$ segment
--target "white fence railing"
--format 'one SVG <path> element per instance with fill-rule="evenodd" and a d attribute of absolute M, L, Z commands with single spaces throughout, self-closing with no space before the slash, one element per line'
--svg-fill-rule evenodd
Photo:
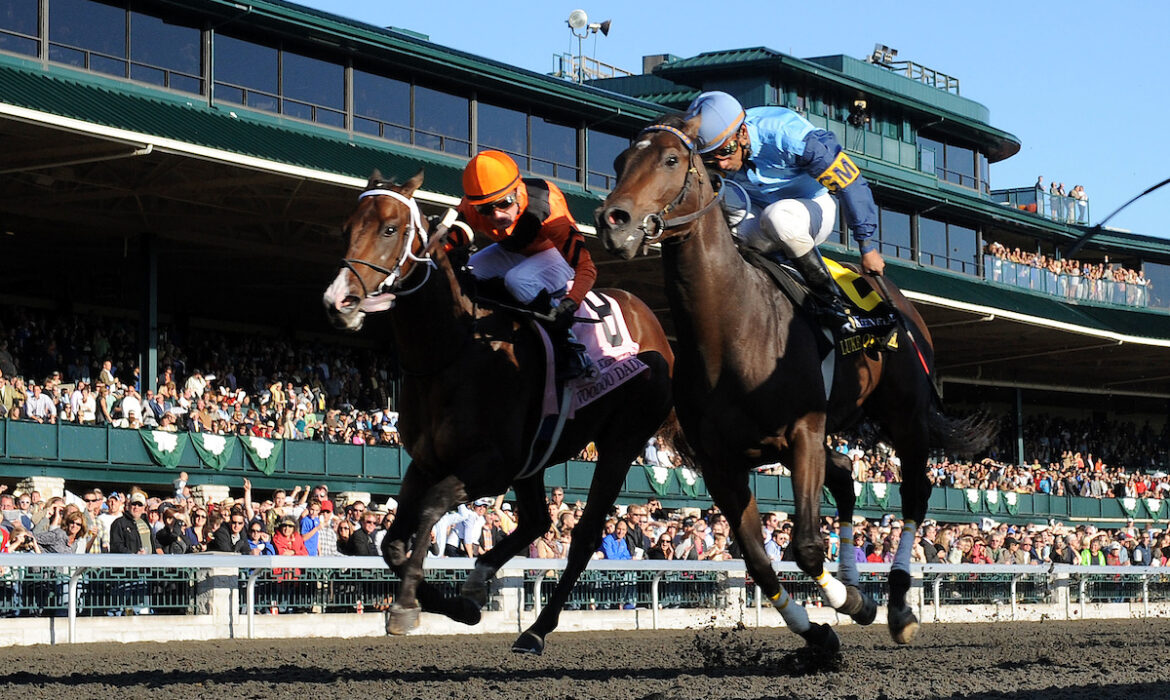
<path fill-rule="evenodd" d="M 396 591 L 397 581 L 380 558 L 202 555 L 96 555 L 0 554 L 0 614 L 10 618 L 0 623 L 0 644 L 302 636 L 356 636 L 382 634 L 382 616 L 363 614 L 384 609 Z M 951 565 L 913 565 L 914 584 L 909 599 L 923 621 L 975 621 L 1170 615 L 1170 569 L 1138 567 Z M 759 591 L 749 580 L 742 561 L 713 562 L 594 560 L 580 582 L 562 619 L 562 629 L 671 628 L 721 621 L 781 625 L 780 617 L 766 610 Z M 516 558 L 498 573 L 481 630 L 516 633 L 531 624 L 566 561 Z M 787 561 L 776 568 L 794 598 L 808 607 L 811 615 L 829 622 L 847 621 L 819 604 L 819 588 Z M 455 593 L 474 559 L 428 558 L 425 565 L 429 579 Z M 861 587 L 883 605 L 888 565 L 860 563 Z M 425 616 L 421 633 L 457 633 L 468 628 L 435 616 Z"/>

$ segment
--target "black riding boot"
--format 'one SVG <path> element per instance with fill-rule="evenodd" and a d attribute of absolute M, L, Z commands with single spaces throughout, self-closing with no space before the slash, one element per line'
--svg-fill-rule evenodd
<path fill-rule="evenodd" d="M 568 380 L 577 378 L 587 373 L 590 368 L 590 364 L 586 354 L 585 346 L 578 341 L 570 328 L 559 329 L 546 326 L 553 347 L 555 362 L 555 375 L 558 380 Z"/>
<path fill-rule="evenodd" d="M 814 249 L 800 257 L 793 257 L 792 261 L 801 273 L 818 302 L 818 314 L 822 323 L 827 326 L 839 327 L 844 333 L 854 333 L 858 328 L 857 323 L 841 296 L 841 292 L 818 251 Z"/>

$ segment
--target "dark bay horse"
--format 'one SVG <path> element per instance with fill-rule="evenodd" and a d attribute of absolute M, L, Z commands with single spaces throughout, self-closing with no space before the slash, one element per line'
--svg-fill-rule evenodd
<path fill-rule="evenodd" d="M 630 464 L 670 413 L 673 354 L 659 322 L 643 302 L 621 289 L 602 290 L 619 304 L 646 370 L 575 413 L 546 462 L 533 474 L 520 478 L 540 417 L 546 370 L 544 346 L 536 331 L 513 315 L 481 307 L 465 287 L 470 279 L 453 265 L 439 235 L 433 238 L 412 197 L 423 180 L 421 172 L 402 185 L 383 181 L 376 172 L 344 227 L 350 241 L 340 271 L 323 298 L 328 315 L 337 327 L 359 330 L 367 312 L 387 310 L 404 375 L 401 393 L 399 433 L 412 460 L 398 496 L 398 516 L 382 544 L 382 555 L 403 581 L 386 630 L 401 635 L 418 625 L 419 611 L 439 612 L 467 624 L 478 623 L 489 581 L 498 569 L 549 529 L 551 521 L 544 498 L 543 467 L 572 458 L 593 440 L 598 456 L 585 510 L 574 532 L 566 567 L 546 607 L 512 647 L 519 653 L 541 653 L 572 587 L 600 544 L 607 509 L 615 502 Z M 446 598 L 424 579 L 422 567 L 435 522 L 458 504 L 506 492 L 515 489 L 519 527 L 479 558 L 459 597 Z"/>
<path fill-rule="evenodd" d="M 756 503 L 749 486 L 749 473 L 757 464 L 780 460 L 791 469 L 795 499 L 794 557 L 802 570 L 817 581 L 830 605 L 864 624 L 872 620 L 872 602 L 858 592 L 851 540 L 853 493 L 848 460 L 825 446 L 825 432 L 849 427 L 866 414 L 879 423 L 891 439 L 903 464 L 901 490 L 905 527 L 890 577 L 888 623 L 894 640 L 908 644 L 919 626 L 904 598 L 910 586 L 909 561 L 918 523 L 924 519 L 931 487 L 926 468 L 929 447 L 940 446 L 955 452 L 977 452 L 990 441 L 994 425 L 979 418 L 953 420 L 944 415 L 924 368 L 934 366 L 930 336 L 918 313 L 898 290 L 887 283 L 891 300 L 909 325 L 918 345 L 913 347 L 904 326 L 899 331 L 901 352 L 873 354 L 864 351 L 837 362 L 832 387 L 826 387 L 818 347 L 819 326 L 738 252 L 718 203 L 716 192 L 693 146 L 699 121 L 669 117 L 643 131 L 615 163 L 619 181 L 597 214 L 598 233 L 608 250 L 630 260 L 645 243 L 661 239 L 666 291 L 678 332 L 674 399 L 684 434 L 695 451 L 713 499 L 734 525 L 750 573 L 790 626 L 811 644 L 834 649 L 837 637 L 828 626 L 810 624 L 806 613 L 783 590 L 765 555 Z M 841 510 L 841 583 L 826 572 L 819 528 L 821 490 L 826 481 Z"/>

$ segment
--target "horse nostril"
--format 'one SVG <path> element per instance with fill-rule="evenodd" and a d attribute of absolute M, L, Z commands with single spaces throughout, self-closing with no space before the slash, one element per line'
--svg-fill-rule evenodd
<path fill-rule="evenodd" d="M 340 299 L 336 302 L 335 306 L 338 311 L 347 312 L 351 311 L 359 306 L 361 301 L 359 297 L 351 294 Z"/>
<path fill-rule="evenodd" d="M 610 207 L 604 214 L 604 221 L 611 226 L 620 228 L 626 226 L 630 221 L 630 216 L 628 212 L 618 207 Z"/>

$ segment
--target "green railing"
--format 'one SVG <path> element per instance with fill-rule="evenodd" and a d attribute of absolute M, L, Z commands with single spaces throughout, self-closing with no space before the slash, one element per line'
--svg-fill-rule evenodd
<path fill-rule="evenodd" d="M 206 572 L 188 568 L 165 569 L 151 568 L 94 568 L 75 570 L 71 575 L 76 576 L 77 616 L 116 616 L 146 614 L 167 614 L 186 615 L 206 612 L 198 601 L 198 587 Z M 34 567 L 4 567 L 0 580 L 0 617 L 53 616 L 66 617 L 69 609 L 70 572 L 61 569 Z"/>
<path fill-rule="evenodd" d="M 382 496 L 397 494 L 410 458 L 402 448 L 330 444 L 312 441 L 284 441 L 275 471 L 268 477 L 253 467 L 241 448 L 236 450 L 222 471 L 203 465 L 189 440 L 175 470 L 154 464 L 138 431 L 68 424 L 46 425 L 29 422 L 0 420 L 0 477 L 21 478 L 36 475 L 56 476 L 85 483 L 128 483 L 169 487 L 178 468 L 189 472 L 191 483 L 223 484 L 238 488 L 247 476 L 259 490 L 296 484 L 327 482 L 334 491 L 359 490 Z M 962 489 L 935 488 L 929 503 L 928 516 L 942 521 L 969 521 L 985 516 L 1016 523 L 1050 519 L 1121 523 L 1131 516 L 1117 499 L 1098 499 L 1041 494 L 1016 494 L 1012 506 L 1004 495 L 994 504 L 982 497 L 973 506 Z M 635 465 L 628 472 L 618 501 L 635 504 L 656 497 L 666 508 L 711 506 L 702 477 L 689 489 L 675 473 L 665 484 L 653 484 L 646 469 Z M 545 484 L 565 487 L 566 501 L 586 500 L 595 465 L 591 462 L 572 461 L 551 466 L 545 473 Z M 748 478 L 761 510 L 792 512 L 794 505 L 792 485 L 788 477 L 754 473 Z M 881 485 L 865 484 L 856 511 L 867 518 L 902 511 L 898 484 Z M 1160 515 L 1138 514 L 1137 519 L 1164 521 L 1170 509 L 1163 505 Z M 835 513 L 835 503 L 826 496 L 823 512 Z"/>

